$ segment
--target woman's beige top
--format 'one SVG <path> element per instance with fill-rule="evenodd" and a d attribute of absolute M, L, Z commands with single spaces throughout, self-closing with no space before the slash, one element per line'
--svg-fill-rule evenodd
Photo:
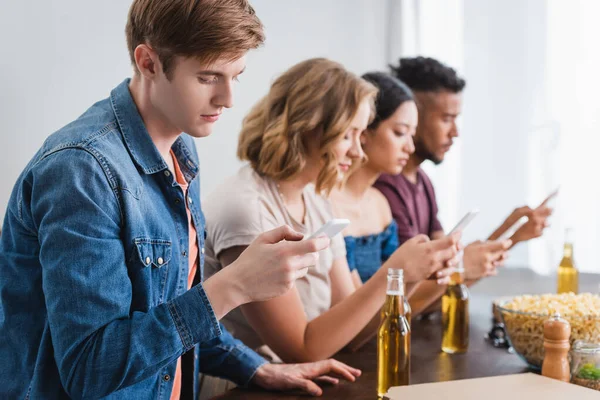
<path fill-rule="evenodd" d="M 207 240 L 206 238 L 205 279 L 211 276 L 223 268 L 218 259 L 223 250 L 236 246 L 248 246 L 259 234 L 286 224 L 305 235 L 310 235 L 333 217 L 331 206 L 328 200 L 316 193 L 313 185 L 306 186 L 303 193 L 305 205 L 305 219 L 303 224 L 293 219 L 287 211 L 277 186 L 273 180 L 260 176 L 249 166 L 244 166 L 233 176 L 223 182 L 203 203 L 203 208 L 206 218 Z M 330 247 L 320 252 L 318 265 L 309 269 L 306 276 L 297 280 L 296 285 L 308 320 L 312 320 L 330 308 L 331 304 L 330 270 L 334 260 L 345 257 L 345 247 L 342 235 L 338 234 L 332 240 Z M 252 329 L 239 308 L 229 313 L 222 321 L 233 336 L 241 340 L 250 348 L 257 349 L 264 344 L 258 334 Z"/>

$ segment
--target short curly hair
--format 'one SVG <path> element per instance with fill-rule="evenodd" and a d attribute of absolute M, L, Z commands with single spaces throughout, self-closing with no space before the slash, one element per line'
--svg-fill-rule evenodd
<path fill-rule="evenodd" d="M 407 84 L 413 91 L 434 92 L 444 90 L 460 94 L 466 85 L 466 81 L 458 75 L 454 69 L 445 65 L 439 61 L 432 58 L 419 56 L 412 58 L 400 58 L 398 66 L 389 65 L 393 76 Z"/>
<path fill-rule="evenodd" d="M 238 158 L 243 161 L 249 161 L 253 169 L 261 175 L 276 180 L 284 180 L 289 179 L 301 171 L 307 164 L 308 140 L 313 140 L 310 132 L 318 132 L 319 148 L 324 165 L 317 178 L 315 185 L 316 191 L 327 195 L 337 184 L 337 161 L 332 149 L 337 140 L 347 131 L 363 100 L 367 100 L 371 109 L 370 123 L 375 110 L 376 87 L 347 70 L 339 63 L 323 58 L 314 58 L 299 63 L 289 69 L 274 81 L 267 95 L 257 103 L 243 121 L 237 152 Z"/>

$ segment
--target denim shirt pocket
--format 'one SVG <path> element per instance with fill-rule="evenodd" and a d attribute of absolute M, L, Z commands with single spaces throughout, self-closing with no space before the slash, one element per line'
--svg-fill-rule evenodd
<path fill-rule="evenodd" d="M 165 298 L 165 291 L 168 274 L 169 265 L 172 255 L 172 245 L 171 241 L 162 239 L 140 238 L 134 239 L 135 249 L 133 256 L 133 262 L 138 265 L 142 273 L 148 281 L 152 288 L 152 302 L 151 306 L 155 306 L 164 302 Z"/>

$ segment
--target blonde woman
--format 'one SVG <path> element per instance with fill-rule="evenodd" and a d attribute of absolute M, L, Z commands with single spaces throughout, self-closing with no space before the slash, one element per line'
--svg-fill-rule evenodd
<path fill-rule="evenodd" d="M 270 227 L 285 224 L 302 233 L 310 234 L 334 216 L 325 195 L 342 182 L 351 166 L 363 158 L 359 137 L 370 121 L 377 91 L 374 86 L 344 69 L 341 65 L 326 59 L 318 58 L 298 63 L 274 81 L 268 93 L 252 110 L 243 123 L 238 146 L 238 158 L 249 162 L 208 197 L 205 208 L 207 219 L 207 274 L 212 274 L 232 264 L 257 235 Z M 455 257 L 456 237 L 431 242 L 422 237 L 414 238 L 397 250 L 376 274 L 359 289 L 355 288 L 346 260 L 343 238 L 339 235 L 333 239 L 329 248 L 320 252 L 314 267 L 308 268 L 287 294 L 268 301 L 246 304 L 228 314 L 223 321 L 236 337 L 264 354 L 287 361 L 304 361 L 325 359 L 347 346 L 355 349 L 375 332 L 376 318 L 385 298 L 386 275 L 388 266 L 403 268 L 407 282 L 416 282 L 437 273 L 441 283 L 445 283 L 449 271 L 443 266 Z"/>

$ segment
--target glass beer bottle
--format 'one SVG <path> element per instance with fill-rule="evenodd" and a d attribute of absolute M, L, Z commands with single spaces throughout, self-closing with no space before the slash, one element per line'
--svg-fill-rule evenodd
<path fill-rule="evenodd" d="M 443 331 L 441 348 L 443 352 L 451 354 L 466 352 L 468 348 L 469 338 L 469 295 L 468 290 L 464 282 L 464 269 L 461 261 L 459 269 L 451 275 L 451 281 L 447 288 L 445 293 L 442 298 L 442 327 Z"/>
<path fill-rule="evenodd" d="M 378 377 L 377 392 L 380 397 L 386 394 L 389 388 L 395 386 L 408 385 L 410 376 L 410 327 L 405 315 L 404 304 L 404 294 L 403 269 L 388 269 L 386 299 L 382 314 L 382 318 L 377 337 Z"/>
<path fill-rule="evenodd" d="M 563 293 L 572 292 L 576 294 L 578 293 L 578 272 L 575 266 L 573 256 L 573 246 L 572 229 L 566 229 L 565 236 L 565 242 L 564 246 L 563 257 L 558 268 L 557 293 Z"/>
<path fill-rule="evenodd" d="M 408 300 L 405 295 L 404 297 L 404 303 L 403 301 L 404 309 L 404 314 L 408 324 L 409 324 L 410 327 L 412 315 L 412 310 Z M 384 306 L 381 310 L 381 321 L 382 319 L 382 322 L 386 315 L 386 307 Z"/>

